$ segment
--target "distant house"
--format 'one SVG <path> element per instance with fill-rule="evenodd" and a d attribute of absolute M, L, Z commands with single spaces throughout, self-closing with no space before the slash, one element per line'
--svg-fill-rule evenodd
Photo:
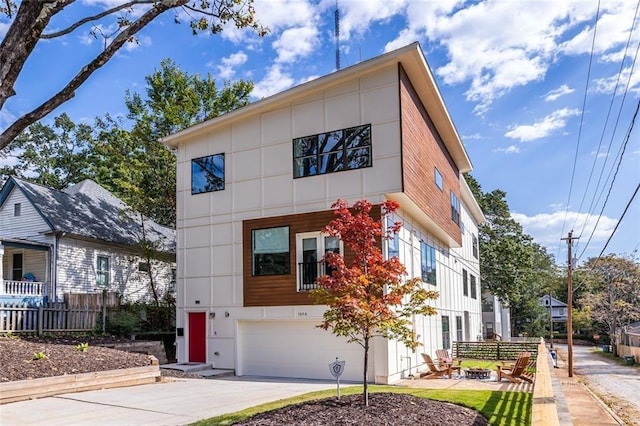
<path fill-rule="evenodd" d="M 545 295 L 540 298 L 540 305 L 544 307 L 550 314 L 553 322 L 566 322 L 568 317 L 567 304 L 549 295 Z"/>
<path fill-rule="evenodd" d="M 640 347 L 640 322 L 634 322 L 620 330 L 620 337 L 618 341 L 622 344 L 628 346 L 636 347 Z"/>
<path fill-rule="evenodd" d="M 472 166 L 418 44 L 412 44 L 287 90 L 165 138 L 164 142 L 177 149 L 177 232 L 178 236 L 177 361 L 214 363 L 217 368 L 234 369 L 238 375 L 313 378 L 332 378 L 327 365 L 338 357 L 346 362 L 343 380 L 362 380 L 363 348 L 317 327 L 327 307 L 314 304 L 308 292 L 316 287 L 316 277 L 327 272 L 323 257 L 328 250 L 349 255 L 337 238 L 322 234 L 321 229 L 334 217 L 331 206 L 339 197 L 351 203 L 364 198 L 376 205 L 372 213 L 380 218 L 380 202 L 395 199 L 401 207 L 384 225 L 386 230 L 395 221 L 403 222 L 398 236 L 379 245 L 386 258 L 397 257 L 405 265 L 409 278 L 421 278 L 424 288 L 439 291 L 439 298 L 432 302 L 438 313 L 433 316 L 416 316 L 411 320 L 421 346 L 415 353 L 396 341 L 376 337 L 370 352 L 369 379 L 378 383 L 390 383 L 415 372 L 416 367 L 425 368 L 420 352 L 433 354 L 437 348 L 452 349 L 452 341 L 476 341 L 482 333 L 481 294 L 477 226 L 485 219 L 463 176 Z"/>
<path fill-rule="evenodd" d="M 511 324 L 510 309 L 501 302 L 498 297 L 485 291 L 482 296 L 483 338 L 489 340 L 496 340 L 511 341 Z"/>
<path fill-rule="evenodd" d="M 0 299 L 5 302 L 37 303 L 47 299 L 51 301 L 61 300 L 64 293 L 88 293 L 106 290 L 119 293 L 128 300 L 150 299 L 149 268 L 161 294 L 171 290 L 175 279 L 175 231 L 146 219 L 144 225 L 146 240 L 155 246 L 151 266 L 139 249 L 143 231 L 140 215 L 135 213 L 122 201 L 93 181 L 86 180 L 61 191 L 28 182 L 11 176 L 0 191 Z"/>

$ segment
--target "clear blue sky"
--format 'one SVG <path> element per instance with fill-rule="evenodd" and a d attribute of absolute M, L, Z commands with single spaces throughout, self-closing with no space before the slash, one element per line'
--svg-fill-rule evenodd
<path fill-rule="evenodd" d="M 503 189 L 515 219 L 540 243 L 562 262 L 566 261 L 566 244 L 559 241 L 571 229 L 581 237 L 575 251 L 582 259 L 598 255 L 620 221 L 605 253 L 631 254 L 640 245 L 640 193 L 631 204 L 624 218 L 619 220 L 640 180 L 640 118 L 628 135 L 640 97 L 640 63 L 633 67 L 640 41 L 640 19 L 636 15 L 636 0 L 602 0 L 596 26 L 597 0 L 558 1 L 554 0 L 480 1 L 340 0 L 341 28 L 340 55 L 343 68 L 414 41 L 420 41 L 450 113 L 474 166 L 473 174 L 485 190 Z M 46 119 L 66 111 L 75 121 L 90 120 L 106 113 L 124 113 L 124 90 L 143 91 L 145 76 L 157 69 L 162 58 L 172 58 L 186 73 L 212 74 L 221 85 L 227 80 L 246 79 L 255 82 L 254 98 L 258 99 L 335 70 L 334 12 L 336 1 L 255 0 L 256 17 L 272 31 L 262 40 L 250 32 L 228 27 L 221 35 L 191 35 L 186 15 L 180 13 L 181 25 L 176 25 L 171 11 L 141 32 L 136 43 L 131 44 L 100 70 L 77 92 L 75 97 Z M 44 101 L 102 49 L 102 40 L 90 37 L 91 26 L 85 25 L 64 38 L 40 42 L 16 85 L 17 94 L 0 113 L 0 127 Z M 61 29 L 88 11 L 93 14 L 121 0 L 78 0 L 76 6 L 52 20 L 49 30 Z M 113 29 L 113 22 L 104 21 L 99 29 L 105 34 Z M 0 37 L 5 35 L 9 22 L 0 17 Z M 620 160 L 614 185 L 610 182 Z"/>

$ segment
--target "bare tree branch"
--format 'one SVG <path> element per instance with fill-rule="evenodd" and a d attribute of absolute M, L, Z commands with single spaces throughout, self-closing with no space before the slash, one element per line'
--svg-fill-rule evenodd
<path fill-rule="evenodd" d="M 155 3 L 159 0 L 133 0 L 118 6 L 117 6 L 98 14 L 82 19 L 65 29 L 52 33 L 45 34 L 41 35 L 40 39 L 50 39 L 62 36 L 70 33 L 79 27 L 89 22 L 95 21 L 124 9 L 140 4 L 150 4 Z"/>
<path fill-rule="evenodd" d="M 75 90 L 79 87 L 98 69 L 110 60 L 120 48 L 138 32 L 159 15 L 167 10 L 184 5 L 189 0 L 163 0 L 158 2 L 148 11 L 117 35 L 107 48 L 81 69 L 65 87 L 38 107 L 19 118 L 0 134 L 0 150 L 6 146 L 27 127 L 32 123 L 42 118 L 62 104 L 75 96 Z M 3 52 L 4 41 L 0 49 L 0 56 Z M 39 2 L 24 2 L 21 4 L 30 3 L 41 3 Z M 20 62 L 20 67 L 24 61 Z M 10 29 L 14 28 L 15 23 Z M 2 88 L 4 89 L 4 82 Z"/>

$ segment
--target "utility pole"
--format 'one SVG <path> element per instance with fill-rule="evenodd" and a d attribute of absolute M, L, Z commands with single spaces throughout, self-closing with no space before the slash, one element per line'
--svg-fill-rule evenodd
<path fill-rule="evenodd" d="M 573 297 L 572 280 L 572 270 L 573 266 L 572 249 L 572 241 L 580 238 L 578 237 L 572 237 L 573 231 L 572 229 L 568 234 L 568 238 L 561 238 L 561 240 L 566 240 L 568 245 L 568 279 L 567 283 L 568 287 L 568 296 L 567 331 L 568 357 L 568 377 L 573 377 L 573 348 L 572 325 L 572 301 Z"/>

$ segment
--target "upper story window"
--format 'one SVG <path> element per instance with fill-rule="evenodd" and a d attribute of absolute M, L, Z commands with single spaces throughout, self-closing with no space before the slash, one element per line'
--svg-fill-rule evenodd
<path fill-rule="evenodd" d="M 21 216 L 21 203 L 15 203 L 14 206 L 14 216 Z"/>
<path fill-rule="evenodd" d="M 478 239 L 475 234 L 472 234 L 472 253 L 474 258 L 478 259 L 479 250 L 478 249 Z"/>
<path fill-rule="evenodd" d="M 436 268 L 435 249 L 431 246 L 423 241 L 421 241 L 421 271 L 422 281 L 431 284 L 436 285 Z"/>
<path fill-rule="evenodd" d="M 294 178 L 310 176 L 368 167 L 372 166 L 371 143 L 371 124 L 299 138 L 293 140 L 294 172 Z"/>
<path fill-rule="evenodd" d="M 143 272 L 149 272 L 150 268 L 150 264 L 147 262 L 139 262 L 138 265 L 138 271 Z"/>
<path fill-rule="evenodd" d="M 252 272 L 254 276 L 281 275 L 286 275 L 290 273 L 290 255 L 289 232 L 289 226 L 252 230 Z"/>
<path fill-rule="evenodd" d="M 391 258 L 395 257 L 399 258 L 399 237 L 398 233 L 392 234 L 390 239 L 387 240 L 387 259 L 391 259 Z M 387 225 L 388 229 L 393 226 L 394 222 L 389 216 L 387 219 Z"/>
<path fill-rule="evenodd" d="M 472 275 L 470 277 L 471 297 L 474 299 L 478 298 L 477 297 L 477 291 L 476 280 L 476 276 Z"/>
<path fill-rule="evenodd" d="M 434 168 L 434 174 L 435 182 L 436 186 L 441 190 L 439 191 L 443 191 L 443 178 L 441 174 L 437 168 Z"/>
<path fill-rule="evenodd" d="M 192 159 L 191 164 L 191 193 L 196 194 L 224 190 L 225 184 L 224 171 L 225 173 L 225 153 L 221 153 L 208 156 Z"/>
<path fill-rule="evenodd" d="M 463 294 L 464 296 L 468 296 L 468 275 L 467 270 L 463 269 L 462 271 L 463 281 Z"/>
<path fill-rule="evenodd" d="M 96 261 L 96 282 L 98 286 L 103 287 L 109 287 L 110 283 L 110 260 L 108 256 L 102 256 L 98 255 Z"/>
<path fill-rule="evenodd" d="M 493 296 L 483 296 L 482 299 L 482 312 L 494 312 L 494 307 Z"/>
<path fill-rule="evenodd" d="M 329 252 L 343 254 L 343 245 L 338 237 L 330 236 L 316 232 L 296 234 L 297 259 L 298 275 L 297 273 L 298 291 L 302 291 L 311 290 L 317 288 L 316 279 L 322 275 L 331 275 L 333 271 L 331 267 L 324 261 L 323 257 Z"/>
<path fill-rule="evenodd" d="M 455 195 L 452 190 L 450 194 L 451 202 L 451 217 L 452 221 L 459 225 L 460 223 L 460 206 L 459 201 L 456 195 Z"/>

